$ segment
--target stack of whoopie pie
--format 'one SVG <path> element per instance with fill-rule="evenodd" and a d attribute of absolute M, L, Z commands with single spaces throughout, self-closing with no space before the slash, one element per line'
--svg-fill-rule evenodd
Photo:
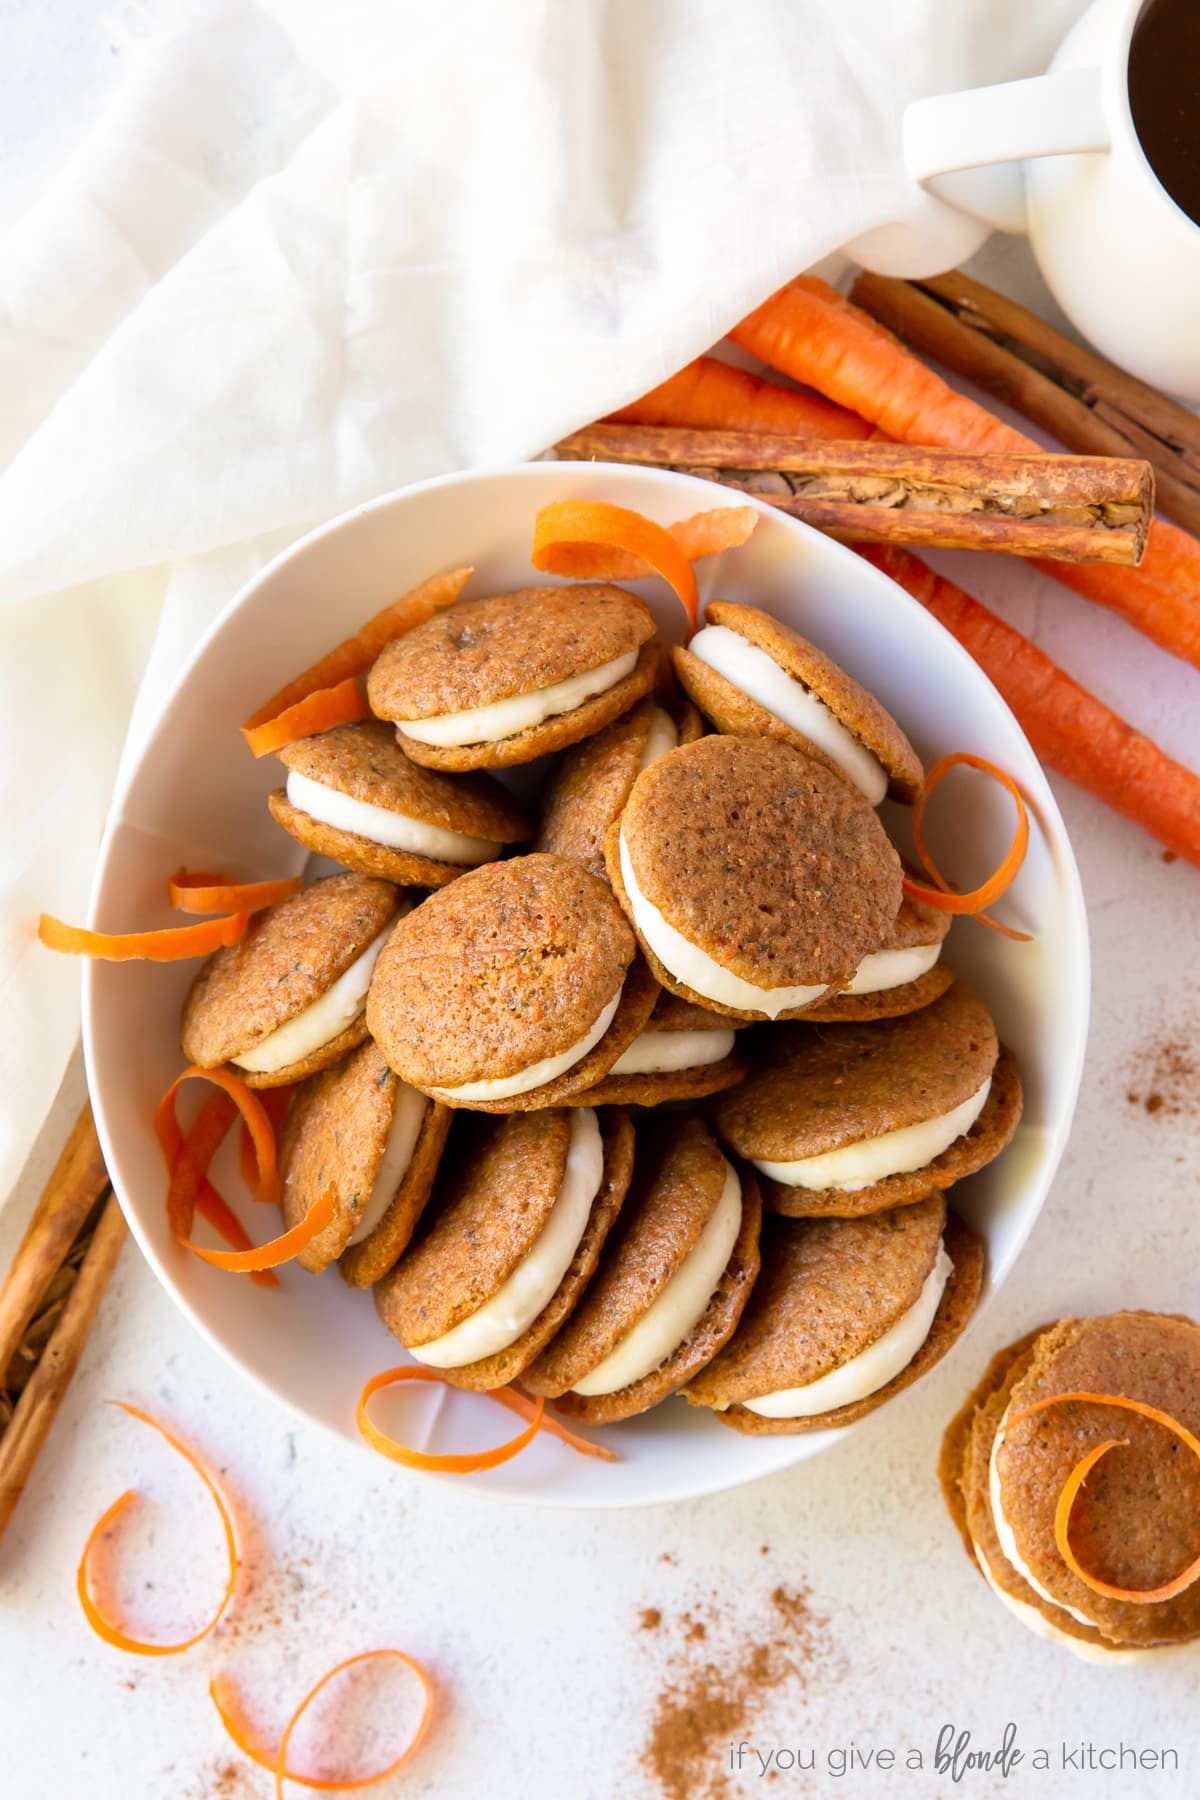
<path fill-rule="evenodd" d="M 911 1383 L 940 1357 L 969 1320 L 983 1282 L 983 1245 L 945 1194 L 1001 1152 L 1021 1117 L 1021 1080 L 984 1004 L 942 962 L 949 915 L 905 894 L 904 868 L 875 807 L 918 797 L 924 772 L 909 739 L 878 701 L 819 650 L 760 609 L 714 601 L 689 645 L 664 656 L 646 605 L 612 583 L 579 583 L 458 602 L 384 648 L 366 682 L 372 718 L 286 745 L 270 815 L 307 849 L 342 867 L 256 916 L 248 936 L 204 965 L 184 1006 L 182 1047 L 204 1069 L 228 1062 L 253 1085 L 291 1089 L 279 1142 L 282 1206 L 289 1225 L 331 1193 L 334 1215 L 299 1261 L 374 1290 L 379 1318 L 414 1357 L 467 1389 L 519 1383 L 587 1422 L 619 1421 L 677 1394 L 742 1432 L 795 1432 L 848 1423 Z M 529 765 L 515 795 L 496 773 Z"/>

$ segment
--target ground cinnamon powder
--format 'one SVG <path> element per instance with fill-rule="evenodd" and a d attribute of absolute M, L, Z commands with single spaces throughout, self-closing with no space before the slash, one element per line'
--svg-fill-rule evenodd
<path fill-rule="evenodd" d="M 1193 1116 L 1200 1113 L 1200 1058 L 1190 1038 L 1178 1035 L 1153 1042 L 1139 1052 L 1136 1062 L 1136 1074 L 1129 1084 L 1127 1102 L 1141 1107 L 1149 1116 Z"/>

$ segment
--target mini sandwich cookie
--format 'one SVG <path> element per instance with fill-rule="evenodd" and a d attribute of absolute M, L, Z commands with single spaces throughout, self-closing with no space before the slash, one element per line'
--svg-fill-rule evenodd
<path fill-rule="evenodd" d="M 587 738 L 619 716 L 653 687 L 658 660 L 652 616 L 640 600 L 616 586 L 591 583 L 567 588 L 535 588 L 453 606 L 386 646 L 367 680 L 371 710 L 397 725 L 404 750 L 418 763 L 446 770 L 497 768 L 523 763 Z"/>
<path fill-rule="evenodd" d="M 1142 1660 L 1200 1637 L 1200 1581 L 1165 1599 L 1139 1598 L 1173 1582 L 1200 1553 L 1200 1463 L 1166 1427 L 1126 1409 L 1073 1399 L 1019 1418 L 1025 1407 L 1061 1394 L 1100 1394 L 1152 1405 L 1194 1435 L 1200 1435 L 1200 1326 L 1185 1318 L 1133 1311 L 1091 1319 L 1068 1319 L 1033 1333 L 996 1356 L 946 1433 L 939 1471 L 947 1504 L 969 1554 L 998 1598 L 1035 1634 L 1059 1643 L 1091 1662 L 1110 1664 Z M 1072 1507 L 1068 1542 L 1085 1573 L 1136 1598 L 1100 1593 L 1067 1566 L 1056 1543 L 1055 1512 L 1065 1483 L 1082 1458 L 1112 1439 L 1122 1443 L 1101 1457 Z"/>
<path fill-rule="evenodd" d="M 444 1164 L 426 1228 L 375 1293 L 380 1319 L 417 1360 L 442 1371 L 453 1385 L 479 1390 L 504 1386 L 522 1373 L 570 1314 L 592 1276 L 605 1239 L 621 1207 L 633 1170 L 634 1130 L 620 1109 L 579 1109 L 514 1115 L 495 1122 L 471 1122 L 466 1150 Z"/>
<path fill-rule="evenodd" d="M 664 1102 L 703 1098 L 734 1086 L 749 1074 L 750 1060 L 736 1051 L 736 1024 L 726 1018 L 663 991 L 645 1027 L 621 1055 L 604 1078 L 586 1093 L 587 1103 L 653 1106 Z"/>
<path fill-rule="evenodd" d="M 509 843 L 528 841 L 533 829 L 505 790 L 485 775 L 447 777 L 413 763 L 399 746 L 394 730 L 379 720 L 343 726 L 291 743 L 278 753 L 288 772 L 286 787 L 275 790 L 267 802 L 276 821 L 305 847 L 358 872 L 410 886 L 441 887 L 469 868 L 497 859 Z"/>
<path fill-rule="evenodd" d="M 407 1245 L 429 1195 L 452 1117 L 451 1111 L 398 1081 L 370 1039 L 340 1063 L 300 1084 L 293 1096 L 280 1134 L 279 1161 L 282 1212 L 289 1228 L 299 1223 L 317 1200 L 332 1192 L 336 1209 L 330 1224 L 299 1253 L 299 1265 L 316 1274 L 337 1259 L 340 1273 L 354 1287 L 368 1287 L 388 1272 Z"/>
<path fill-rule="evenodd" d="M 703 724 L 695 708 L 685 701 L 665 705 L 649 696 L 601 732 L 572 748 L 564 755 L 546 800 L 535 849 L 572 857 L 597 874 L 605 877 L 603 846 L 605 833 L 623 811 L 637 776 L 655 760 L 680 744 L 694 742 L 703 732 Z"/>
<path fill-rule="evenodd" d="M 950 915 L 906 894 L 884 947 L 864 958 L 849 985 L 841 993 L 816 1004 L 805 1016 L 806 1023 L 857 1022 L 895 1017 L 918 1010 L 936 1000 L 953 985 L 953 973 L 940 959 L 951 921 Z"/>
<path fill-rule="evenodd" d="M 184 1005 L 181 1032 L 182 1049 L 190 1062 L 206 1070 L 231 1061 L 251 1087 L 285 1086 L 333 1065 L 368 1036 L 364 1004 L 376 962 L 397 916 L 407 904 L 391 883 L 354 874 L 337 874 L 317 882 L 256 916 L 245 938 L 219 951 L 202 966 Z"/>
<path fill-rule="evenodd" d="M 475 870 L 435 893 L 400 923 L 376 969 L 368 1004 L 368 1025 L 388 1064 L 405 1082 L 455 1107 L 501 1112 L 556 1106 L 595 1084 L 637 1035 L 651 1013 L 658 991 L 608 886 L 572 860 L 531 854 Z"/>
<path fill-rule="evenodd" d="M 761 1207 L 753 1177 L 728 1163 L 700 1119 L 677 1118 L 639 1132 L 633 1189 L 623 1215 L 580 1304 L 522 1378 L 527 1390 L 556 1398 L 560 1409 L 597 1424 L 638 1415 L 673 1393 L 712 1358 L 736 1328 L 757 1277 Z"/>
<path fill-rule="evenodd" d="M 765 737 L 709 736 L 663 755 L 638 776 L 621 819 L 607 834 L 605 848 L 609 877 L 658 981 L 685 1000 L 742 1020 L 795 1017 L 850 982 L 864 958 L 888 942 L 902 899 L 901 864 L 870 804 L 849 783 L 788 745 Z"/>
<path fill-rule="evenodd" d="M 790 1220 L 771 1217 L 764 1221 L 761 1274 L 736 1334 L 684 1391 L 690 1403 L 711 1408 L 722 1423 L 747 1434 L 798 1433 L 850 1424 L 900 1392 L 940 1360 L 965 1327 L 977 1303 L 983 1272 L 983 1244 L 934 1194 L 911 1205 L 861 1219 Z"/>
<path fill-rule="evenodd" d="M 765 734 L 792 744 L 850 780 L 875 806 L 887 795 L 910 804 L 917 798 L 924 780 L 922 765 L 905 734 L 878 701 L 826 655 L 765 611 L 729 602 L 713 600 L 706 609 L 704 626 L 685 647 L 671 651 L 681 684 L 705 716 L 723 732 Z"/>
<path fill-rule="evenodd" d="M 997 1041 L 990 1013 L 970 990 L 958 983 L 932 1004 L 906 1016 L 864 1025 L 801 1026 L 770 1041 L 768 1058 L 745 1083 L 717 1101 L 715 1116 L 721 1136 L 764 1175 L 766 1206 L 788 1216 L 849 1216 L 877 1212 L 949 1186 L 993 1160 L 1011 1139 L 1021 1114 L 1022 1095 L 1015 1059 Z"/>

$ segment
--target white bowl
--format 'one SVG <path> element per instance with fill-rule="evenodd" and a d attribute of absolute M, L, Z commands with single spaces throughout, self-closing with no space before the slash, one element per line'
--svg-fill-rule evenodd
<path fill-rule="evenodd" d="M 262 877 L 296 872 L 304 853 L 270 821 L 264 797 L 281 779 L 275 759 L 253 762 L 237 727 L 265 696 L 395 596 L 435 570 L 473 563 L 476 595 L 539 582 L 527 559 L 535 511 L 548 501 L 569 496 L 603 497 L 668 523 L 723 501 L 710 484 L 671 473 L 601 465 L 544 463 L 434 480 L 381 499 L 321 528 L 274 562 L 230 604 L 186 667 L 141 758 L 113 802 L 92 896 L 91 924 L 117 930 L 169 924 L 165 880 L 180 865 Z M 762 605 L 828 650 L 892 710 L 928 763 L 947 751 L 970 750 L 1008 769 L 1024 790 L 1034 820 L 1028 857 L 1000 910 L 1037 939 L 1021 945 L 964 920 L 951 931 L 950 960 L 987 999 L 1022 1068 L 1026 1112 L 1015 1141 L 996 1163 L 955 1190 L 954 1202 L 987 1236 L 991 1289 L 1003 1283 L 1040 1209 L 1067 1139 L 1083 1059 L 1088 1007 L 1088 931 L 1078 874 L 1058 808 L 1029 746 L 1005 704 L 966 653 L 919 605 L 848 549 L 766 507 L 747 546 L 699 565 L 700 592 Z M 273 1294 L 206 1264 L 174 1243 L 166 1223 L 164 1170 L 149 1126 L 155 1103 L 179 1069 L 178 1012 L 196 966 L 94 963 L 84 970 L 84 1036 L 90 1088 L 109 1171 L 141 1250 L 184 1313 L 231 1362 L 304 1416 L 356 1443 L 355 1402 L 367 1376 L 406 1358 L 378 1323 L 369 1295 L 348 1288 L 332 1269 L 316 1279 L 290 1267 Z M 543 1439 L 508 1464 L 465 1480 L 481 1494 L 566 1506 L 622 1506 L 714 1493 L 820 1453 L 835 1434 L 743 1437 L 678 1401 L 604 1433 L 622 1459 L 610 1466 Z M 1012 832 L 1011 802 L 983 778 L 952 778 L 937 799 L 932 839 L 944 869 L 972 880 L 1000 858 Z M 481 1398 L 410 1389 L 378 1396 L 379 1417 L 421 1443 L 434 1428 L 441 1448 L 500 1441 L 512 1421 Z M 683 636 L 683 611 L 658 581 L 639 589 L 672 639 Z M 237 1206 L 259 1238 L 273 1232 L 242 1197 Z M 217 1185 L 238 1196 L 233 1169 L 217 1165 Z"/>

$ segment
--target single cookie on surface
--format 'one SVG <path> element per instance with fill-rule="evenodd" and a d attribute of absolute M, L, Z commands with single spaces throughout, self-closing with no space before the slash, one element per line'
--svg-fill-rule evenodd
<path fill-rule="evenodd" d="M 289 744 L 277 753 L 288 772 L 287 785 L 270 794 L 267 805 L 278 824 L 308 849 L 363 874 L 382 877 L 401 885 L 429 887 L 443 886 L 467 869 L 497 859 L 509 844 L 530 840 L 532 827 L 505 788 L 485 775 L 446 776 L 420 766 L 405 755 L 391 726 L 375 719 L 342 726 Z"/>
<path fill-rule="evenodd" d="M 659 666 L 653 618 L 638 597 L 608 583 L 535 588 L 453 605 L 386 646 L 368 677 L 368 698 L 374 714 L 397 725 L 402 746 L 412 760 L 434 769 L 457 770 L 504 767 L 524 763 L 595 734 L 651 690 Z"/>
<path fill-rule="evenodd" d="M 633 1169 L 634 1133 L 626 1115 L 618 1109 L 582 1109 L 516 1114 L 494 1121 L 470 1121 L 463 1150 L 443 1163 L 435 1196 L 416 1241 L 375 1292 L 379 1318 L 417 1360 L 438 1369 L 455 1386 L 481 1390 L 504 1386 L 521 1374 L 570 1315 L 588 1286 L 606 1238 L 622 1206 Z"/>
<path fill-rule="evenodd" d="M 546 798 L 535 850 L 573 857 L 596 874 L 606 878 L 603 849 L 604 835 L 623 810 L 637 775 L 669 750 L 694 741 L 703 734 L 703 721 L 688 701 L 662 702 L 650 695 L 602 731 L 569 749 L 563 757 Z"/>
<path fill-rule="evenodd" d="M 703 626 L 685 648 L 673 648 L 672 657 L 679 680 L 700 711 L 723 732 L 768 735 L 793 745 L 849 780 L 876 806 L 886 795 L 911 804 L 919 795 L 924 779 L 923 767 L 906 735 L 878 701 L 825 654 L 788 627 L 760 609 L 719 600 L 708 603 Z"/>
<path fill-rule="evenodd" d="M 1022 1095 L 1015 1059 L 998 1044 L 990 1012 L 968 988 L 958 983 L 918 1012 L 869 1024 L 802 1025 L 769 1038 L 769 1058 L 739 1087 L 716 1102 L 715 1117 L 720 1134 L 738 1154 L 751 1160 L 764 1178 L 765 1205 L 790 1216 L 852 1216 L 886 1210 L 949 1186 L 993 1160 L 1010 1140 L 1020 1119 Z"/>
<path fill-rule="evenodd" d="M 737 1332 L 719 1355 L 684 1390 L 691 1404 L 710 1407 L 722 1423 L 747 1434 L 792 1434 L 847 1425 L 886 1402 L 935 1365 L 962 1332 L 976 1306 L 982 1285 L 984 1256 L 982 1241 L 954 1214 L 947 1214 L 943 1196 L 934 1193 L 910 1205 L 860 1219 L 793 1220 L 767 1217 L 763 1226 L 761 1275 Z"/>
<path fill-rule="evenodd" d="M 816 1004 L 805 1015 L 806 1023 L 861 1022 L 900 1016 L 930 1004 L 953 986 L 954 974 L 940 959 L 952 916 L 906 893 L 884 948 L 864 958 L 849 986 L 842 992 Z"/>
<path fill-rule="evenodd" d="M 871 806 L 850 784 L 787 745 L 765 737 L 709 736 L 665 754 L 637 777 L 621 820 L 605 836 L 606 863 L 613 890 L 629 918 L 657 980 L 681 998 L 742 1020 L 799 1017 L 813 1004 L 849 983 L 864 958 L 886 944 L 902 899 L 901 863 Z"/>
<path fill-rule="evenodd" d="M 299 1253 L 299 1265 L 316 1274 L 337 1260 L 340 1273 L 352 1286 L 368 1287 L 388 1272 L 407 1245 L 429 1195 L 448 1132 L 452 1112 L 397 1080 L 370 1039 L 340 1063 L 303 1082 L 293 1094 L 279 1137 L 279 1166 L 282 1212 L 288 1229 L 299 1223 L 317 1200 L 332 1191 L 337 1209 L 329 1225 Z"/>
<path fill-rule="evenodd" d="M 375 964 L 391 928 L 408 904 L 391 883 L 355 874 L 337 874 L 318 881 L 253 917 L 247 936 L 208 959 L 194 981 L 182 1011 L 181 1044 L 189 1061 L 206 1070 L 231 1061 L 251 1088 L 287 1085 L 333 1065 L 368 1036 L 364 1007 Z"/>
<path fill-rule="evenodd" d="M 397 929 L 376 969 L 368 1003 L 368 1025 L 390 1067 L 409 1084 L 454 1107 L 505 1112 L 558 1105 L 597 1082 L 638 1033 L 651 1013 L 658 991 L 607 884 L 567 858 L 531 854 L 470 872 L 425 900 Z"/>
<path fill-rule="evenodd" d="M 1027 1628 L 1093 1662 L 1111 1664 L 1141 1660 L 1200 1638 L 1200 1580 L 1158 1601 L 1134 1597 L 1168 1586 L 1200 1556 L 1200 1463 L 1166 1427 L 1128 1409 L 1069 1396 L 1090 1394 L 1129 1399 L 1155 1408 L 1200 1437 L 1200 1325 L 1180 1316 L 1133 1311 L 1044 1326 L 998 1354 L 946 1431 L 939 1468 L 945 1500 L 969 1554 L 998 1598 Z M 1113 1439 L 1120 1442 L 1099 1459 L 1070 1511 L 1069 1543 L 1084 1572 L 1128 1595 L 1098 1592 L 1063 1560 L 1056 1541 L 1055 1514 L 1064 1485 L 1081 1460 Z M 1029 1414 L 1025 1409 L 1060 1395 L 1067 1398 Z"/>
<path fill-rule="evenodd" d="M 555 1398 L 559 1409 L 591 1423 L 613 1422 L 639 1414 L 672 1394 L 714 1356 L 735 1329 L 757 1276 L 761 1207 L 753 1177 L 729 1164 L 699 1117 L 674 1117 L 639 1129 L 633 1188 L 625 1211 L 580 1305 L 522 1376 L 528 1391 Z"/>
<path fill-rule="evenodd" d="M 736 1085 L 750 1072 L 750 1059 L 736 1050 L 738 1023 L 662 991 L 644 1028 L 612 1066 L 607 1074 L 580 1099 L 588 1104 L 657 1105 L 664 1102 L 705 1098 Z"/>

